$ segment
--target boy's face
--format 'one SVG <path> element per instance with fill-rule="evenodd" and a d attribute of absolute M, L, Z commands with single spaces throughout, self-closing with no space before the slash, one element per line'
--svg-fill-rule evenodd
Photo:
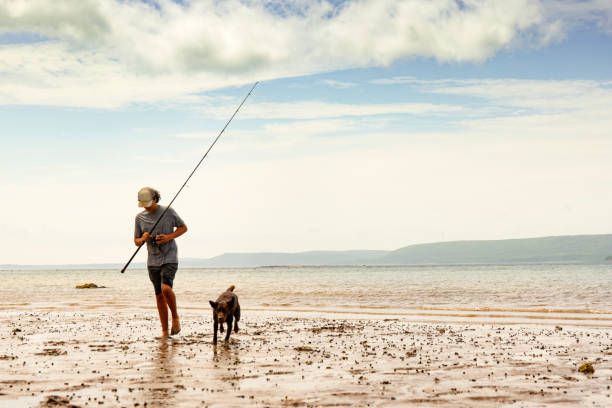
<path fill-rule="evenodd" d="M 145 207 L 145 210 L 149 213 L 155 212 L 157 210 L 158 206 L 158 205 L 154 200 L 153 202 L 149 207 Z"/>

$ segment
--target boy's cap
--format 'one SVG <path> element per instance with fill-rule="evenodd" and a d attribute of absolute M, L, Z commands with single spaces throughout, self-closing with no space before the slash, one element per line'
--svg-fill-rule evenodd
<path fill-rule="evenodd" d="M 152 205 L 153 201 L 154 194 L 152 190 L 148 187 L 143 187 L 145 188 L 140 189 L 138 193 L 138 206 L 141 207 L 148 207 Z"/>

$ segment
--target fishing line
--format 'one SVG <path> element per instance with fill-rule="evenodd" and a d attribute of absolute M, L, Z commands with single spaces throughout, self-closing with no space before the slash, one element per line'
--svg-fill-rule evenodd
<path fill-rule="evenodd" d="M 199 161 L 193 170 L 189 175 L 174 197 L 166 207 L 151 229 L 152 230 L 148 233 L 152 235 L 154 230 L 173 203 L 178 196 L 186 185 L 187 183 L 199 167 L 225 130 L 238 112 L 244 103 L 251 94 L 259 82 L 260 81 L 256 81 L 248 93 L 244 98 L 233 114 L 219 133 L 203 156 Z M 140 249 L 145 243 L 141 243 L 122 269 L 120 273 L 124 273 L 127 268 Z"/>

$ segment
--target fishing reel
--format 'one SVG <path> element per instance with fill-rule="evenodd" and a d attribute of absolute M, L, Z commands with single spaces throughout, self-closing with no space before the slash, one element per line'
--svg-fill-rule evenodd
<path fill-rule="evenodd" d="M 162 245 L 157 243 L 157 235 L 153 236 L 153 234 L 149 240 L 151 245 L 152 246 L 156 248 L 158 248 Z"/>

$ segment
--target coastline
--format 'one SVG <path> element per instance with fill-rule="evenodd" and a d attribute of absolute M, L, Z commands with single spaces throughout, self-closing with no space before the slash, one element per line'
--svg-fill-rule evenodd
<path fill-rule="evenodd" d="M 263 304 L 242 308 L 243 312 L 259 316 L 284 317 L 300 317 L 309 319 L 376 320 L 390 318 L 418 323 L 443 324 L 466 324 L 537 325 L 565 325 L 580 327 L 612 328 L 612 311 L 570 308 L 566 309 L 536 307 L 528 308 L 520 307 L 514 308 L 492 307 L 453 307 L 439 306 L 407 307 L 342 305 L 338 306 L 312 306 L 288 304 Z M 109 300 L 100 304 L 79 302 L 80 301 L 51 302 L 34 302 L 0 303 L 0 314 L 6 312 L 27 312 L 33 310 L 40 312 L 81 312 L 107 314 L 136 312 L 145 313 L 155 313 L 156 309 L 155 305 L 138 302 L 130 305 L 125 302 Z M 188 315 L 208 314 L 211 308 L 207 303 L 199 304 L 189 303 L 180 305 L 181 312 Z"/>
<path fill-rule="evenodd" d="M 590 326 L 576 326 L 567 321 L 552 323 L 538 321 L 532 324 L 493 322 L 418 322 L 407 316 L 284 311 L 276 310 L 245 310 L 239 333 L 233 333 L 229 344 L 212 345 L 212 324 L 209 310 L 183 310 L 183 331 L 172 340 L 156 341 L 158 322 L 153 310 L 131 309 L 121 310 L 46 311 L 38 310 L 1 310 L 0 365 L 4 374 L 0 380 L 0 407 L 101 406 L 220 406 L 443 406 L 464 407 L 500 405 L 605 406 L 612 404 L 609 386 L 612 375 L 611 330 L 596 320 L 589 321 Z M 586 375 L 577 371 L 582 362 L 592 362 L 595 374 Z"/>

